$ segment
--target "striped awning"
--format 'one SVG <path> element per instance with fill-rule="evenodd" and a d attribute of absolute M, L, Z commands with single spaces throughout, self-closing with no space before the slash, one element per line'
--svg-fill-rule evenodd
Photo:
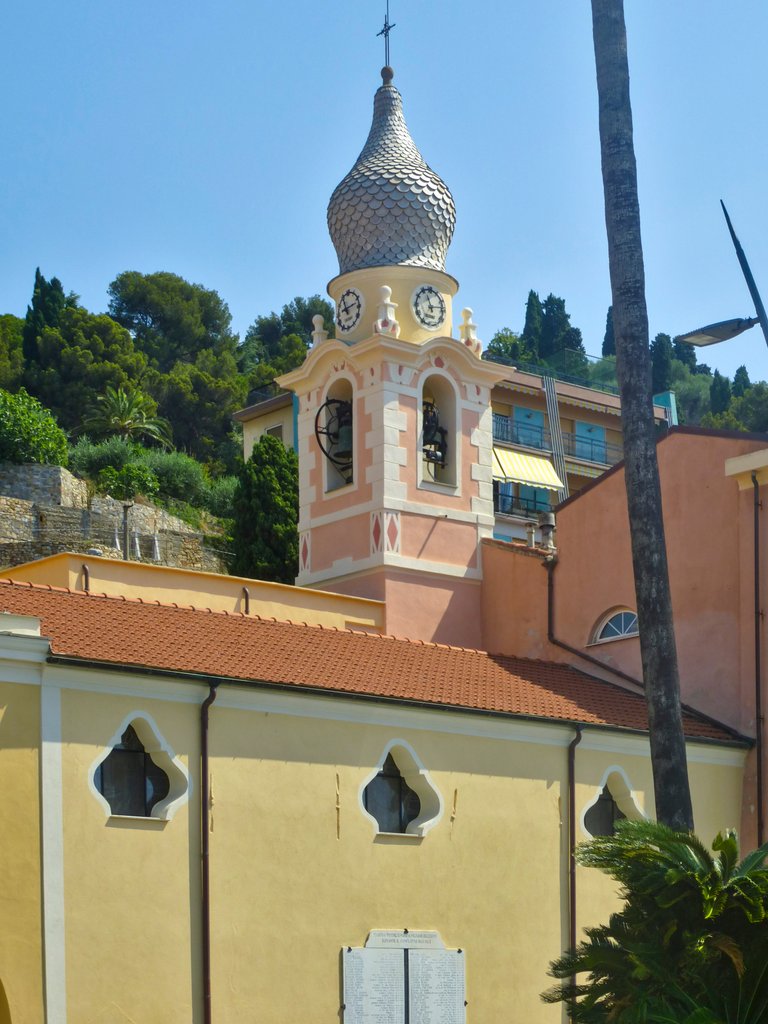
<path fill-rule="evenodd" d="M 494 458 L 493 475 L 494 479 L 514 482 L 551 490 L 560 490 L 563 485 L 551 463 L 547 459 L 505 449 L 494 447 L 493 452 Z"/>
<path fill-rule="evenodd" d="M 581 463 L 566 460 L 565 464 L 567 472 L 571 475 L 592 478 L 596 478 L 601 476 L 607 471 L 602 467 L 587 466 Z"/>

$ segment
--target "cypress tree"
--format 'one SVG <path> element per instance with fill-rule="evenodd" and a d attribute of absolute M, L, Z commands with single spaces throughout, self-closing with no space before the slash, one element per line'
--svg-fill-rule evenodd
<path fill-rule="evenodd" d="M 27 308 L 22 337 L 23 354 L 26 363 L 35 361 L 37 357 L 37 339 L 42 333 L 45 327 L 58 327 L 61 313 L 67 301 L 60 281 L 55 276 L 48 282 L 37 267 L 31 304 Z"/>
<path fill-rule="evenodd" d="M 530 289 L 526 305 L 525 325 L 521 337 L 522 341 L 534 360 L 539 357 L 542 325 L 542 306 L 538 294 Z"/>
<path fill-rule="evenodd" d="M 735 372 L 732 388 L 732 394 L 734 398 L 739 398 L 750 388 L 751 382 L 745 365 L 740 365 Z"/>
<path fill-rule="evenodd" d="M 233 574 L 275 582 L 293 583 L 298 571 L 298 462 L 295 452 L 273 436 L 263 435 L 254 446 L 253 453 L 240 472 L 234 499 L 235 514 L 233 532 L 235 555 L 232 567 Z"/>
<path fill-rule="evenodd" d="M 716 369 L 709 389 L 710 397 L 710 403 L 711 413 L 714 415 L 725 412 L 729 407 L 731 399 L 731 387 L 729 379 L 725 376 L 721 375 Z"/>
<path fill-rule="evenodd" d="M 650 346 L 652 365 L 652 389 L 654 394 L 668 391 L 671 386 L 671 378 L 673 351 L 673 346 L 669 335 L 659 332 L 654 339 Z"/>

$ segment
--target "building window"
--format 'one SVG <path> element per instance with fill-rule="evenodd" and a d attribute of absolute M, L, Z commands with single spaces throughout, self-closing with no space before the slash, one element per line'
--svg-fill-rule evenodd
<path fill-rule="evenodd" d="M 582 818 L 582 826 L 588 836 L 609 836 L 614 834 L 618 822 L 625 819 L 642 820 L 648 817 L 638 803 L 630 782 L 624 770 L 618 766 L 613 766 L 607 769 L 594 793 L 592 800 L 585 808 Z"/>
<path fill-rule="evenodd" d="M 597 800 L 586 812 L 584 816 L 584 827 L 591 836 L 609 836 L 615 834 L 615 826 L 618 821 L 626 819 L 626 815 L 621 810 L 615 800 L 607 784 L 602 790 Z"/>
<path fill-rule="evenodd" d="M 594 639 L 595 643 L 615 640 L 638 635 L 637 614 L 630 610 L 622 610 L 610 614 L 608 618 L 603 619 L 595 632 Z"/>
<path fill-rule="evenodd" d="M 405 833 L 409 824 L 419 816 L 421 809 L 421 802 L 416 792 L 410 788 L 400 772 L 390 751 L 386 758 L 383 767 L 364 790 L 364 805 L 369 814 L 376 819 L 381 832 L 392 833 Z"/>
<path fill-rule="evenodd" d="M 458 446 L 460 435 L 458 429 L 457 395 L 451 382 L 440 374 L 431 374 L 423 380 L 421 391 L 421 412 L 418 445 L 421 450 L 421 481 L 455 487 L 458 482 Z"/>
<path fill-rule="evenodd" d="M 353 482 L 354 448 L 354 396 L 351 382 L 344 378 L 339 378 L 332 383 L 328 390 L 325 401 L 316 414 L 315 423 L 315 437 L 324 456 L 325 492 L 332 492 Z"/>
<path fill-rule="evenodd" d="M 278 440 L 283 441 L 283 428 L 282 424 L 277 424 L 266 429 L 265 434 L 276 437 Z"/>
<path fill-rule="evenodd" d="M 372 823 L 377 834 L 396 834 L 422 837 L 441 819 L 443 808 L 442 797 L 412 747 L 405 740 L 397 740 L 388 744 L 376 769 L 362 782 L 359 795 L 362 810 Z"/>
<path fill-rule="evenodd" d="M 167 774 L 157 765 L 146 751 L 133 727 L 128 725 L 121 737 L 121 741 L 113 747 L 110 753 L 97 767 L 94 776 L 94 784 L 109 805 L 112 814 L 150 817 L 155 806 L 168 796 L 170 789 L 170 781 Z"/>

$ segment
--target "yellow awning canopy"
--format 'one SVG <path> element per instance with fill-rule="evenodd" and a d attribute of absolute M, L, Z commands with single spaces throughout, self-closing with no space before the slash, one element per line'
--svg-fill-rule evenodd
<path fill-rule="evenodd" d="M 547 459 L 500 448 L 493 447 L 494 460 L 493 475 L 494 479 L 514 482 L 551 490 L 560 490 L 563 485 L 551 463 Z"/>
<path fill-rule="evenodd" d="M 566 459 L 565 464 L 567 472 L 576 476 L 591 478 L 596 478 L 602 476 L 605 471 L 604 467 L 589 467 L 577 462 L 572 462 Z"/>

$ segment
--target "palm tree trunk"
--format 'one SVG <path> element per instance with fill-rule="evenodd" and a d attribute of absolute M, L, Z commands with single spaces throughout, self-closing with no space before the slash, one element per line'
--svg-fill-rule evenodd
<path fill-rule="evenodd" d="M 643 674 L 646 693 L 657 818 L 674 829 L 693 830 L 693 822 L 680 701 L 680 693 L 653 417 L 649 336 L 632 123 L 623 0 L 592 0 L 593 33 L 597 75 L 601 151 L 618 376 L 622 405 L 626 485 Z"/>

